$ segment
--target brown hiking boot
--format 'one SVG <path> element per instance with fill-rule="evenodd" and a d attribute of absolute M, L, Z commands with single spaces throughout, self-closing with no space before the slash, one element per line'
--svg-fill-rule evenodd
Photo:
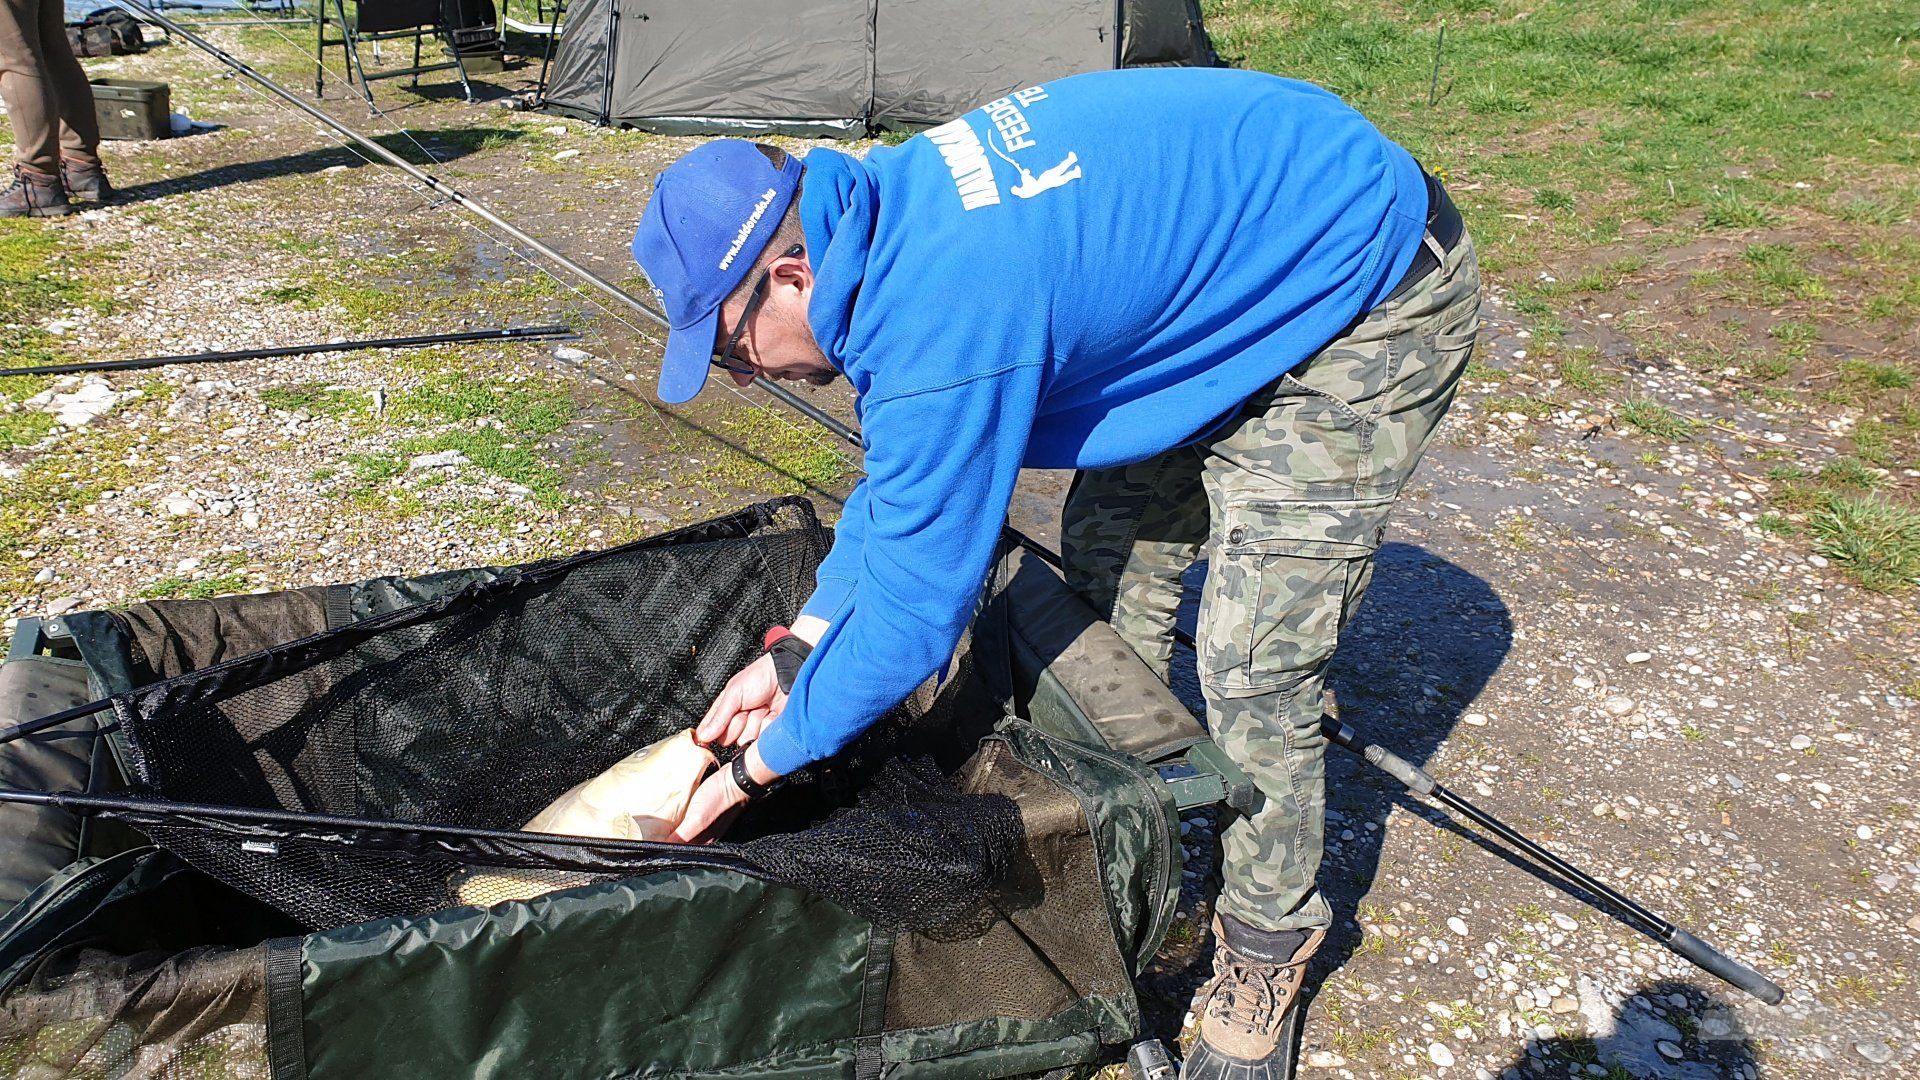
<path fill-rule="evenodd" d="M 1201 989 L 1198 999 L 1199 1037 L 1183 1065 L 1181 1080 L 1292 1080 L 1300 1039 L 1300 1010 L 1295 1007 L 1309 960 L 1322 943 L 1324 930 L 1268 932 L 1251 928 L 1230 916 L 1216 915 L 1213 926 L 1216 937 L 1213 979 Z"/>
<path fill-rule="evenodd" d="M 15 166 L 13 183 L 0 193 L 0 218 L 19 217 L 51 217 L 71 214 L 74 210 L 58 177 Z"/>
<path fill-rule="evenodd" d="M 61 179 L 70 199 L 74 199 L 105 204 L 113 201 L 117 194 L 107 177 L 102 164 L 85 165 L 74 164 L 63 158 L 60 165 Z"/>

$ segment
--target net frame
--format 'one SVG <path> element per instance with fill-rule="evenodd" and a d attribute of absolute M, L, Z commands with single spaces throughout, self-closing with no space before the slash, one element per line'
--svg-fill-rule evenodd
<path fill-rule="evenodd" d="M 561 588 L 574 575 L 635 555 L 713 547 L 744 553 L 773 586 L 763 601 L 786 623 L 796 612 L 828 540 L 809 503 L 796 497 L 762 503 L 724 517 L 606 550 L 506 569 L 439 598 L 267 648 L 112 697 L 112 711 L 126 740 L 136 783 L 131 797 L 64 795 L 59 804 L 133 824 L 188 862 L 316 929 L 459 904 L 441 869 L 507 869 L 562 887 L 682 869 L 720 869 L 813 890 L 881 926 L 904 930 L 948 923 L 977 908 L 1019 840 L 1019 814 L 1007 801 L 943 790 L 935 770 L 894 759 L 908 732 L 945 726 L 944 695 L 916 695 L 917 700 L 876 726 L 843 761 L 796 777 L 789 806 L 811 804 L 808 829 L 782 834 L 766 825 L 747 826 L 744 842 L 695 847 L 525 833 L 493 823 L 435 821 L 435 808 L 407 805 L 408 814 L 317 813 L 329 807 L 314 791 L 328 785 L 288 781 L 284 776 L 249 775 L 246 783 L 221 787 L 238 768 L 229 746 L 229 760 L 183 768 L 180 745 L 205 745 L 204 735 L 215 729 L 188 721 L 222 717 L 275 686 L 339 697 L 342 666 L 354 666 L 385 643 L 429 641 L 440 630 Z M 350 904 L 327 896 L 329 875 L 366 885 Z M 730 673 L 752 656 L 701 658 L 713 669 Z M 303 781 L 292 762 L 312 747 L 277 751 L 292 781 Z M 892 829 L 890 840 L 855 851 L 864 831 Z M 184 797 L 211 788 L 244 797 L 202 801 Z M 756 647 L 765 620 L 740 631 Z M 793 838 L 818 833 L 810 848 Z"/>

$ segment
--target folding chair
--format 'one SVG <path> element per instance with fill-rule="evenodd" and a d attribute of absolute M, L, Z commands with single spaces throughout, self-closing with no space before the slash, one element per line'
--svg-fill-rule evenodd
<path fill-rule="evenodd" d="M 347 82 L 364 96 L 370 112 L 374 109 L 371 82 L 410 76 L 416 88 L 421 74 L 444 70 L 456 70 L 467 102 L 474 101 L 473 90 L 444 0 L 353 0 L 353 17 L 348 16 L 346 0 L 317 0 L 315 64 L 315 97 L 323 97 L 326 48 L 340 45 L 346 57 Z M 412 38 L 413 56 L 411 66 L 368 70 L 360 56 L 360 44 Z M 422 64 L 422 42 L 430 35 L 445 42 L 450 59 Z M 329 21 L 339 26 L 339 37 L 328 37 Z"/>

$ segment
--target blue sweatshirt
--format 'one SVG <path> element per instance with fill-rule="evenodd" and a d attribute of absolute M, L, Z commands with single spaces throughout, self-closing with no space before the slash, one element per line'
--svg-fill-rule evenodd
<path fill-rule="evenodd" d="M 1389 292 L 1410 265 L 1424 229 L 1427 191 L 1414 159 L 1327 91 L 1252 71 L 1168 68 L 1089 73 L 1019 92 L 860 160 L 824 148 L 808 154 L 800 211 L 816 279 L 807 317 L 821 348 L 857 391 L 867 474 L 850 496 L 805 612 L 830 624 L 759 743 L 764 762 L 783 774 L 835 753 L 949 662 L 983 586 L 1020 468 L 1101 468 L 1141 460 L 1206 436 L 1257 391 L 1319 350 Z"/>

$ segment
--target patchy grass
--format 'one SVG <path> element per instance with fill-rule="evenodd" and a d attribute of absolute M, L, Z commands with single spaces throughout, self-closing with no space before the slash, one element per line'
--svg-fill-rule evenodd
<path fill-rule="evenodd" d="M 249 587 L 248 578 L 242 573 L 232 572 L 201 579 L 194 579 L 180 575 L 171 575 L 157 579 L 141 589 L 138 594 L 142 599 L 207 599 L 246 591 Z"/>
<path fill-rule="evenodd" d="M 536 437 L 548 435 L 569 423 L 579 414 L 576 404 L 554 384 L 530 383 L 505 383 L 452 371 L 430 376 L 421 386 L 396 394 L 388 410 L 397 418 L 460 423 L 486 419 L 499 422 L 505 430 L 521 436 Z"/>
<path fill-rule="evenodd" d="M 1882 592 L 1904 591 L 1920 579 L 1920 511 L 1879 498 L 1867 497 L 1836 497 L 1812 515 L 1810 523 L 1818 551 L 1849 572 L 1867 589 Z"/>
<path fill-rule="evenodd" d="M 1509 0 L 1202 0 L 1213 43 L 1230 63 L 1321 83 L 1344 97 L 1445 180 L 1474 231 L 1487 277 L 1532 324 L 1543 356 L 1558 359 L 1568 392 L 1615 394 L 1595 365 L 1552 349 L 1611 344 L 1590 328 L 1598 312 L 1637 314 L 1609 321 L 1606 333 L 1649 355 L 1667 355 L 1703 372 L 1734 368 L 1759 383 L 1752 400 L 1769 408 L 1807 404 L 1824 420 L 1837 405 L 1854 413 L 1851 458 L 1890 473 L 1873 490 L 1891 503 L 1911 506 L 1920 495 L 1920 417 L 1920 359 L 1910 339 L 1920 308 L 1920 159 L 1911 120 L 1920 113 L 1920 74 L 1912 54 L 1920 25 L 1901 0 L 1848 0 L 1815 8 L 1782 0 L 1606 0 L 1550 6 Z M 1676 441 L 1695 433 L 1675 415 L 1627 402 L 1622 419 L 1653 437 Z M 1443 24 L 1437 94 L 1428 95 Z"/>
<path fill-rule="evenodd" d="M 1599 368 L 1597 361 L 1598 353 L 1591 348 L 1574 348 L 1566 353 L 1560 360 L 1559 366 L 1560 376 L 1568 386 L 1588 393 L 1605 394 L 1619 384 L 1619 378 Z"/>
<path fill-rule="evenodd" d="M 1482 404 L 1482 408 L 1485 412 L 1497 414 L 1517 413 L 1537 422 L 1549 418 L 1557 406 L 1554 402 L 1541 398 L 1524 395 L 1489 396 Z"/>
<path fill-rule="evenodd" d="M 1665 442 L 1683 442 L 1691 439 L 1697 426 L 1695 422 L 1680 415 L 1664 405 L 1649 398 L 1637 397 L 1622 403 L 1619 409 L 1619 417 L 1625 423 L 1647 435 Z"/>
<path fill-rule="evenodd" d="M 756 409 L 724 422 L 723 429 L 732 445 L 724 449 L 699 479 L 703 484 L 730 486 L 739 490 L 781 494 L 823 493 L 832 490 L 850 472 L 848 461 L 826 437 L 799 426 L 800 422 L 766 409 Z"/>
<path fill-rule="evenodd" d="M 40 324 L 61 310 L 94 300 L 84 272 L 91 257 L 76 252 L 76 245 L 65 243 L 63 232 L 35 219 L 0 219 L 0 366 L 15 367 L 70 361 L 61 339 L 40 329 Z M 36 443 L 53 430 L 55 421 L 44 412 L 0 411 L 0 450 Z M 0 377 L 0 410 L 38 394 L 50 385 L 51 378 L 38 376 Z"/>
<path fill-rule="evenodd" d="M 371 412 L 371 402 L 366 392 L 314 383 L 305 383 L 282 387 L 270 387 L 260 391 L 260 400 L 270 408 L 288 412 L 304 412 L 311 416 L 337 418 Z"/>
<path fill-rule="evenodd" d="M 474 465 L 506 480 L 529 489 L 533 500 L 545 507 L 558 507 L 562 502 L 562 476 L 531 449 L 493 428 L 483 428 L 476 430 L 458 430 L 406 440 L 400 447 L 402 453 L 408 455 L 453 451 L 461 453 Z"/>

